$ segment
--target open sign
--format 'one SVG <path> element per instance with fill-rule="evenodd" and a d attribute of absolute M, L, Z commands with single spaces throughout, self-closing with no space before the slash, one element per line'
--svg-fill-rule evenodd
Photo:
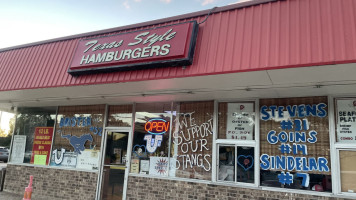
<path fill-rule="evenodd" d="M 170 122 L 163 119 L 157 118 L 153 118 L 155 119 L 151 119 L 145 123 L 145 127 L 144 125 L 145 131 L 146 131 L 151 134 L 158 135 L 166 133 L 169 130 Z"/>

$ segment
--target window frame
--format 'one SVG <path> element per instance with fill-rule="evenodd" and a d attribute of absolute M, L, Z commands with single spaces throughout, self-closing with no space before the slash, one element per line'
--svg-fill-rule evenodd
<path fill-rule="evenodd" d="M 215 115 L 214 113 L 215 121 L 214 128 L 213 149 L 214 154 L 213 159 L 213 182 L 224 184 L 230 184 L 246 186 L 253 187 L 259 187 L 260 175 L 259 157 L 260 152 L 259 147 L 260 149 L 259 140 L 260 140 L 259 135 L 260 130 L 259 129 L 259 99 L 252 99 L 247 100 L 243 100 L 223 101 L 215 101 Z M 254 140 L 244 140 L 222 139 L 217 139 L 219 127 L 218 128 L 219 120 L 219 112 L 218 108 L 220 103 L 254 103 L 254 112 L 255 116 L 254 121 L 255 121 L 254 126 Z M 254 171 L 254 183 L 238 182 L 235 178 L 235 182 L 227 181 L 221 181 L 218 179 L 219 167 L 218 159 L 219 151 L 220 146 L 235 146 L 235 157 L 236 155 L 237 147 L 249 147 L 254 148 L 254 166 L 255 164 Z M 235 162 L 235 177 L 236 175 L 236 168 L 237 162 Z"/>
<path fill-rule="evenodd" d="M 338 194 L 347 196 L 351 196 L 356 197 L 356 191 L 353 192 L 355 193 L 343 192 L 341 190 L 342 186 L 341 185 L 342 181 L 341 183 L 341 173 L 340 156 L 340 151 L 352 151 L 356 152 L 356 148 L 349 148 L 345 147 L 347 148 L 338 148 L 337 151 L 337 175 L 339 175 L 337 183 L 338 190 Z"/>
<path fill-rule="evenodd" d="M 354 96 L 349 96 L 345 97 L 329 97 L 329 102 L 334 102 L 331 104 L 329 104 L 330 121 L 329 124 L 331 125 L 330 130 L 330 142 L 332 150 L 330 153 L 331 153 L 331 158 L 335 158 L 334 159 L 330 161 L 335 165 L 331 168 L 335 170 L 332 171 L 332 180 L 336 180 L 337 181 L 332 181 L 332 191 L 334 194 L 346 196 L 356 197 L 356 192 L 354 193 L 342 192 L 341 189 L 341 174 L 340 155 L 340 151 L 356 151 L 356 142 L 355 144 L 349 143 L 342 143 L 337 141 L 337 133 L 336 129 L 337 125 L 337 121 L 338 109 L 337 104 L 338 100 L 343 100 L 356 99 L 356 97 Z"/>
<path fill-rule="evenodd" d="M 145 176 L 153 178 L 177 178 L 169 176 L 170 168 L 170 162 L 171 158 L 174 158 L 170 156 L 171 152 L 172 130 L 173 124 L 172 126 L 173 120 L 173 114 L 172 112 L 174 108 L 174 103 L 176 102 L 170 101 L 164 101 L 162 102 L 151 102 L 135 103 L 133 104 L 132 115 L 132 126 L 130 127 L 131 131 L 131 133 L 129 137 L 129 142 L 128 142 L 130 149 L 130 155 L 127 166 L 128 170 L 128 175 L 133 176 Z M 154 175 L 147 173 L 148 174 L 135 173 L 131 172 L 131 167 L 132 153 L 134 145 L 135 126 L 136 120 L 137 114 L 136 116 L 137 108 L 137 104 L 153 104 L 156 103 L 170 103 L 170 122 L 168 136 L 169 143 L 168 146 L 168 152 L 167 156 L 168 158 L 168 170 L 167 174 L 161 175 Z"/>

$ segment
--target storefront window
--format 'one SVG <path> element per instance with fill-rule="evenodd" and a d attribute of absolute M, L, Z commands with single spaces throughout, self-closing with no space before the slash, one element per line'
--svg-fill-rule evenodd
<path fill-rule="evenodd" d="M 236 169 L 235 159 L 236 155 L 235 150 L 235 146 L 220 146 L 219 149 L 219 159 L 218 166 L 219 164 L 218 176 L 218 180 L 221 181 L 230 181 L 234 182 L 236 180 L 235 175 L 235 167 Z"/>
<path fill-rule="evenodd" d="M 356 157 L 356 98 L 343 98 L 336 100 L 335 110 L 336 116 L 336 136 L 337 146 L 336 150 L 339 152 L 339 156 L 340 162 L 339 161 L 340 173 L 340 186 L 341 192 L 350 193 L 356 194 Z"/>
<path fill-rule="evenodd" d="M 114 106 L 109 106 L 108 111 L 108 115 L 107 126 L 110 127 L 131 127 L 132 125 L 132 114 L 133 106 L 131 105 L 112 105 Z"/>
<path fill-rule="evenodd" d="M 169 141 L 171 129 L 172 109 L 172 103 L 151 103 L 147 104 L 136 104 L 135 123 L 133 141 L 133 147 L 130 172 L 135 173 L 148 174 L 152 175 L 167 176 L 169 171 L 168 167 L 169 161 Z"/>
<path fill-rule="evenodd" d="M 218 122 L 219 128 L 218 135 L 218 139 L 246 140 L 254 140 L 254 130 L 255 122 L 254 107 L 254 103 L 250 102 L 236 103 L 228 103 L 224 102 L 219 104 L 219 118 Z"/>
<path fill-rule="evenodd" d="M 15 133 L 12 145 L 12 154 L 10 158 L 10 163 L 29 163 L 39 165 L 44 165 L 48 164 L 50 153 L 52 141 L 53 131 L 55 121 L 56 111 L 56 107 L 44 107 L 40 108 L 19 108 L 18 113 L 16 118 L 16 122 Z"/>
<path fill-rule="evenodd" d="M 254 147 L 242 147 L 227 145 L 219 145 L 219 152 L 218 156 L 219 158 L 218 167 L 219 165 L 218 174 L 218 180 L 221 181 L 237 182 L 254 183 L 254 168 L 255 170 L 254 161 Z"/>
<path fill-rule="evenodd" d="M 261 185 L 266 186 L 331 192 L 331 180 L 329 131 L 327 97 L 309 97 L 307 98 L 264 99 L 260 101 L 260 157 L 261 179 Z"/>
<path fill-rule="evenodd" d="M 341 192 L 356 193 L 356 150 L 348 151 L 344 150 L 340 150 L 342 151 L 339 151 L 340 163 L 340 170 L 341 188 Z"/>
<path fill-rule="evenodd" d="M 103 125 L 105 109 L 105 105 L 91 105 L 87 106 L 64 106 L 58 108 L 57 122 L 53 145 L 52 156 L 50 165 L 71 168 L 93 170 L 97 170 L 99 165 L 99 158 L 101 146 L 101 140 L 103 132 Z"/>
<path fill-rule="evenodd" d="M 135 130 L 133 142 L 133 149 L 130 173 L 136 173 L 163 176 L 191 178 L 209 180 L 211 179 L 211 172 L 212 166 L 211 162 L 212 152 L 212 139 L 213 102 L 186 102 L 182 103 L 165 103 L 137 104 L 136 108 L 135 126 Z"/>
<path fill-rule="evenodd" d="M 218 105 L 218 139 L 216 142 L 219 149 L 217 159 L 218 166 L 217 173 L 217 181 L 234 182 L 255 184 L 255 152 L 254 150 L 256 145 L 255 138 L 255 115 L 254 102 L 220 102 Z"/>
<path fill-rule="evenodd" d="M 171 149 L 173 158 L 175 161 L 175 173 L 172 174 L 177 177 L 190 178 L 196 179 L 211 180 L 212 162 L 213 122 L 214 102 L 210 101 L 205 102 L 182 102 L 176 105 L 176 113 L 174 116 L 174 126 Z"/>

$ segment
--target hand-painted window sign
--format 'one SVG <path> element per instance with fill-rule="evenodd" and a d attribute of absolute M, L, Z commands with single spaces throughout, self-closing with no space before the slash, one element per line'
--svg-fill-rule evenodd
<path fill-rule="evenodd" d="M 74 126 L 82 127 L 91 126 L 91 117 L 62 117 L 60 120 L 59 128 L 66 127 L 76 127 Z"/>
<path fill-rule="evenodd" d="M 324 102 L 317 104 L 307 104 L 280 106 L 275 105 L 267 106 L 261 106 L 261 118 L 263 121 L 279 119 L 280 123 L 279 131 L 273 130 L 269 130 L 266 135 L 266 139 L 269 144 L 278 146 L 279 154 L 281 155 L 274 155 L 262 154 L 260 157 L 260 166 L 262 170 L 278 170 L 283 171 L 278 176 L 279 182 L 284 185 L 293 183 L 293 175 L 289 172 L 297 172 L 295 176 L 303 178 L 303 186 L 308 188 L 309 182 L 309 173 L 320 172 L 329 172 L 330 170 L 327 158 L 323 157 L 315 157 L 311 155 L 308 155 L 308 148 L 307 143 L 310 147 L 318 141 L 317 137 L 318 133 L 317 130 L 311 130 L 311 124 L 313 128 L 318 127 L 310 123 L 307 117 L 324 118 L 327 116 L 327 106 Z"/>
<path fill-rule="evenodd" d="M 85 74 L 99 72 L 110 72 L 114 70 L 125 70 L 146 69 L 152 67 L 181 66 L 192 65 L 198 27 L 196 21 L 192 21 L 183 23 L 150 29 L 121 34 L 97 38 L 86 39 L 79 41 L 78 45 L 72 59 L 68 72 L 73 75 Z"/>
<path fill-rule="evenodd" d="M 158 135 L 166 133 L 169 130 L 170 122 L 165 120 L 166 119 L 154 118 L 146 122 L 144 127 L 146 132 L 150 133 L 151 134 Z"/>
<path fill-rule="evenodd" d="M 76 136 L 67 135 L 63 135 L 60 137 L 68 139 L 71 145 L 73 146 L 75 154 L 76 153 L 80 154 L 82 153 L 80 152 L 85 150 L 85 146 L 84 146 L 87 141 L 93 142 L 93 139 L 90 133 L 86 134 L 84 134 L 78 137 Z"/>

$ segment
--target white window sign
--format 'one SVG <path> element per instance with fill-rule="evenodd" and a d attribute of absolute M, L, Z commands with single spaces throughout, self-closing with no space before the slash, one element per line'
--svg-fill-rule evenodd
<path fill-rule="evenodd" d="M 14 138 L 12 148 L 11 163 L 23 163 L 24 158 L 25 154 L 26 140 L 26 135 L 15 135 Z"/>
<path fill-rule="evenodd" d="M 226 135 L 226 139 L 251 140 L 253 140 L 254 117 L 254 104 L 252 103 L 228 103 L 227 122 Z"/>
<path fill-rule="evenodd" d="M 150 161 L 149 172 L 150 175 L 154 175 L 167 176 L 168 174 L 168 169 L 169 171 L 168 164 L 168 157 L 150 157 Z"/>
<path fill-rule="evenodd" d="M 83 151 L 81 151 L 81 154 L 78 154 L 77 159 L 77 164 L 76 168 L 92 170 L 96 170 L 98 169 L 99 159 L 99 155 L 100 151 L 98 150 L 94 150 L 86 149 Z"/>
<path fill-rule="evenodd" d="M 356 99 L 351 99 L 346 100 L 337 100 L 337 140 L 338 142 L 347 143 L 352 143 L 356 142 Z"/>

